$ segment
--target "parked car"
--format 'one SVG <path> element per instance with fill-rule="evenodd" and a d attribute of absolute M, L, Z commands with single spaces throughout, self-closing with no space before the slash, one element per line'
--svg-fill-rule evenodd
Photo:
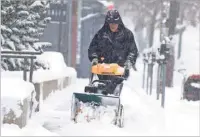
<path fill-rule="evenodd" d="M 183 99 L 186 99 L 190 101 L 190 100 L 195 101 L 200 100 L 200 74 L 193 74 L 195 75 L 190 75 L 186 80 L 184 84 L 183 93 Z"/>

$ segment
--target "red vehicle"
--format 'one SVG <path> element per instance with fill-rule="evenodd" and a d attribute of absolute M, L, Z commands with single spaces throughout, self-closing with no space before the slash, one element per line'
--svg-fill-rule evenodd
<path fill-rule="evenodd" d="M 196 74 L 189 76 L 186 80 L 184 84 L 183 95 L 183 99 L 186 99 L 190 101 L 190 100 L 195 101 L 200 100 L 200 74 Z"/>

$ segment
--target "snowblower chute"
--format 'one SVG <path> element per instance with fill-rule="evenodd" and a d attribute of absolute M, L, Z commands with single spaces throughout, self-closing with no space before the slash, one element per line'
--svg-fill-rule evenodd
<path fill-rule="evenodd" d="M 95 74 L 96 75 L 103 75 L 112 76 L 116 77 L 120 79 L 124 79 L 123 76 L 124 72 L 124 68 L 119 66 L 118 64 L 107 64 L 103 63 L 101 64 L 93 65 L 91 69 L 91 75 L 90 80 L 88 86 L 85 87 L 85 89 L 84 93 L 73 93 L 72 103 L 71 114 L 71 119 L 76 122 L 77 122 L 77 116 L 84 111 L 82 106 L 83 105 L 96 109 L 99 107 L 105 107 L 105 108 L 109 107 L 113 107 L 115 115 L 113 119 L 113 123 L 118 126 L 121 127 L 123 126 L 123 107 L 120 101 L 120 94 L 123 86 L 123 82 L 117 85 L 117 86 L 113 92 L 113 94 L 107 94 L 106 87 L 111 81 L 107 79 L 105 80 L 94 79 Z M 93 119 L 95 119 L 94 116 Z"/>

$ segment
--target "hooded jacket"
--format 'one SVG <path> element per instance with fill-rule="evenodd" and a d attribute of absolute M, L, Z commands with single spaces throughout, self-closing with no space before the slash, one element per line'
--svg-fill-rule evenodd
<path fill-rule="evenodd" d="M 138 50 L 135 42 L 133 33 L 127 28 L 124 25 L 120 16 L 119 14 L 120 21 L 119 19 L 119 23 L 118 30 L 117 32 L 112 32 L 109 27 L 109 25 L 107 21 L 108 16 L 106 16 L 105 22 L 102 28 L 96 33 L 89 46 L 88 53 L 88 57 L 90 61 L 97 57 L 100 63 L 116 63 L 120 65 L 120 66 L 124 66 L 126 61 L 129 60 L 130 60 L 131 63 L 135 64 L 137 58 L 138 52 Z M 103 56 L 104 60 L 100 60 Z"/>

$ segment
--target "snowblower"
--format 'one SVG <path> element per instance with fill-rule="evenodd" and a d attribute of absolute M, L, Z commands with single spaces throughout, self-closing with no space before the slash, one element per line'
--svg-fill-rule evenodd
<path fill-rule="evenodd" d="M 108 95 L 103 94 L 103 90 L 105 92 L 106 87 L 110 81 L 111 80 L 101 80 L 97 78 L 98 75 L 102 75 L 113 76 L 118 78 L 124 80 L 124 68 L 114 63 L 110 64 L 102 63 L 98 63 L 100 64 L 93 65 L 91 68 L 91 75 L 89 81 L 89 85 L 86 86 L 84 92 L 82 93 L 73 93 L 71 109 L 71 118 L 75 123 L 79 123 L 77 121 L 77 117 L 80 113 L 84 113 L 83 106 L 86 106 L 92 108 L 92 115 L 89 120 L 87 115 L 87 120 L 90 121 L 91 119 L 95 119 L 100 115 L 96 114 L 101 112 L 94 111 L 101 107 L 108 108 L 113 108 L 114 113 L 112 121 L 113 124 L 119 127 L 123 127 L 123 117 L 124 113 L 123 106 L 120 101 L 120 96 L 123 85 L 123 82 L 119 83 L 112 94 L 106 94 Z M 96 75 L 96 80 L 95 78 Z"/>

